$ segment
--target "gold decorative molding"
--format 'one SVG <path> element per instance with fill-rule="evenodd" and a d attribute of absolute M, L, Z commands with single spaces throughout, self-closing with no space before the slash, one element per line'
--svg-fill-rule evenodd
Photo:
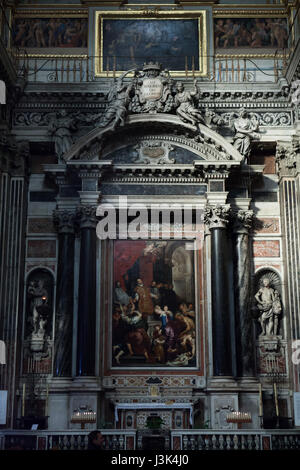
<path fill-rule="evenodd" d="M 48 8 L 44 8 L 34 9 L 27 9 L 21 10 L 17 9 L 14 14 L 14 18 L 20 18 L 24 19 L 29 18 L 71 18 L 75 17 L 84 18 L 84 17 L 88 18 L 88 8 L 68 9 L 60 8 L 50 9 L 47 4 Z"/>
<path fill-rule="evenodd" d="M 89 58 L 87 54 L 41 54 L 31 53 L 27 53 L 25 54 L 17 54 L 18 58 L 22 58 L 41 59 L 83 59 L 87 60 Z"/>
<path fill-rule="evenodd" d="M 215 55 L 215 59 L 250 59 L 254 58 L 259 59 L 281 59 L 290 57 L 288 52 L 285 56 L 285 54 L 277 54 L 274 52 L 273 54 L 269 53 L 270 54 L 250 54 L 252 53 L 244 54 L 217 54 Z"/>
<path fill-rule="evenodd" d="M 269 18 L 276 17 L 274 18 L 281 17 L 288 17 L 287 9 L 283 8 L 274 8 L 274 5 L 269 5 L 269 9 L 267 4 L 263 9 L 259 8 L 253 9 L 253 7 L 248 9 L 243 8 L 243 9 L 237 7 L 237 8 L 232 9 L 232 5 L 230 5 L 230 9 L 228 8 L 213 8 L 213 18 L 225 18 L 229 17 L 234 18 L 245 17 L 245 18 L 249 17 L 250 18 L 265 17 Z"/>

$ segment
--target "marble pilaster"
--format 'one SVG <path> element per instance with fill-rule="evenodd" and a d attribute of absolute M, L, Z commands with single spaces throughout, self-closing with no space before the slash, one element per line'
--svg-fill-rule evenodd
<path fill-rule="evenodd" d="M 59 235 L 58 273 L 57 278 L 57 294 L 56 313 L 55 336 L 54 371 L 54 376 L 59 377 L 66 377 L 71 376 L 72 358 L 72 340 L 73 318 L 73 301 L 74 279 L 74 212 L 65 210 L 61 211 L 57 210 L 54 213 L 54 222 L 57 227 Z"/>
<path fill-rule="evenodd" d="M 249 210 L 239 210 L 234 214 L 233 237 L 234 248 L 235 270 L 234 282 L 235 290 L 236 324 L 237 371 L 239 377 L 254 375 L 254 349 L 253 322 L 251 316 L 251 297 L 249 294 L 251 291 L 251 268 L 250 264 L 251 260 L 250 254 L 249 231 L 252 225 L 253 217 L 253 211 Z"/>
<path fill-rule="evenodd" d="M 97 221 L 96 216 L 96 206 L 80 205 L 77 209 L 77 214 L 80 224 L 81 239 L 80 254 L 79 282 L 78 303 L 77 345 L 77 376 L 91 376 L 95 375 L 95 358 L 96 324 L 96 225 Z"/>

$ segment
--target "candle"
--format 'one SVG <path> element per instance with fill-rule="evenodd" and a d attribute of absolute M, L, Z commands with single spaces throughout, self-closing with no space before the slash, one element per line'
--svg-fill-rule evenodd
<path fill-rule="evenodd" d="M 25 400 L 26 386 L 24 382 L 23 386 L 22 401 L 22 417 L 26 416 L 25 415 Z"/>
<path fill-rule="evenodd" d="M 45 416 L 48 416 L 48 403 L 49 389 L 49 385 L 47 384 L 46 390 L 46 394 L 45 409 Z"/>
<path fill-rule="evenodd" d="M 275 403 L 276 415 L 278 418 L 279 414 L 278 401 L 277 391 L 277 387 L 275 381 L 274 383 L 274 395 Z"/>
<path fill-rule="evenodd" d="M 262 386 L 260 382 L 259 385 L 259 416 L 263 416 L 263 408 L 262 391 Z"/>

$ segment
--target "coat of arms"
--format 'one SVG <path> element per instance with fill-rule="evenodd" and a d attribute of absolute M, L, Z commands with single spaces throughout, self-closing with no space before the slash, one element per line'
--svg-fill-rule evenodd
<path fill-rule="evenodd" d="M 168 71 L 162 71 L 160 64 L 151 62 L 143 66 L 143 71 L 137 72 L 134 85 L 135 93 L 131 103 L 131 110 L 135 113 L 146 113 L 169 112 L 173 107 L 174 101 L 171 92 L 171 79 Z"/>

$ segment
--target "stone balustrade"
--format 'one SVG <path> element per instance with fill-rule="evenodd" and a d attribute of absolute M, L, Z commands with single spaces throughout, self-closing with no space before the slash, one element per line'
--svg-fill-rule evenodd
<path fill-rule="evenodd" d="M 90 431 L 33 431 L 15 430 L 13 431 L 0 431 L 0 449 L 3 450 L 15 449 L 26 450 L 88 450 L 88 435 Z M 136 434 L 135 431 L 109 430 L 100 430 L 105 439 L 105 450 L 131 450 L 135 449 Z"/>
<path fill-rule="evenodd" d="M 228 450 L 232 451 L 237 450 L 287 450 L 300 449 L 300 430 L 240 430 L 228 431 L 198 430 L 177 430 L 171 431 L 168 439 L 172 447 L 166 446 L 171 451 L 224 450 Z M 88 447 L 88 435 L 90 431 L 44 431 L 2 430 L 0 433 L 0 450 L 18 449 L 33 450 L 86 450 Z M 124 430 L 101 430 L 105 440 L 105 449 L 114 451 L 133 450 L 141 449 L 138 443 L 135 430 L 130 431 Z"/>

